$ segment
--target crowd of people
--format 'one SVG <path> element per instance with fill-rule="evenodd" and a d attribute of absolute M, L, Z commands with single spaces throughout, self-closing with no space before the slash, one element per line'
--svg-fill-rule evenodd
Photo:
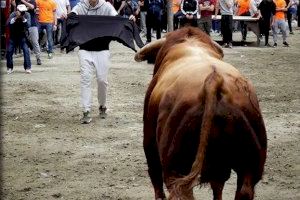
<path fill-rule="evenodd" d="M 289 34 L 293 34 L 292 22 L 296 19 L 299 12 L 299 0 L 172 0 L 173 26 L 175 30 L 187 24 L 198 27 L 210 35 L 211 32 L 219 32 L 223 38 L 224 47 L 232 48 L 232 32 L 238 28 L 241 32 L 241 43 L 245 44 L 247 37 L 247 25 L 242 20 L 238 25 L 233 22 L 233 16 L 254 16 L 260 18 L 260 29 L 261 33 L 265 38 L 265 46 L 271 46 L 269 42 L 269 29 L 271 29 L 273 34 L 273 46 L 277 47 L 278 33 L 282 32 L 283 42 L 283 46 L 290 46 L 287 42 L 287 29 L 289 30 Z M 7 23 L 9 29 L 15 29 L 18 26 L 23 26 L 23 34 L 13 35 L 7 43 L 7 49 L 8 73 L 13 72 L 13 65 L 12 56 L 17 46 L 23 50 L 23 52 L 27 52 L 30 46 L 36 57 L 36 61 L 37 65 L 41 65 L 41 47 L 45 48 L 48 54 L 50 60 L 53 56 L 53 48 L 60 43 L 61 29 L 62 22 L 80 0 L 11 0 L 10 4 L 11 10 L 11 14 Z M 146 37 L 146 43 L 150 43 L 154 32 L 156 32 L 156 39 L 161 38 L 161 32 L 167 30 L 167 23 L 166 0 L 105 0 L 111 3 L 119 15 L 134 21 L 139 25 L 141 32 L 141 36 Z M 27 58 L 27 53 L 24 53 L 24 67 L 29 74 L 31 65 Z M 17 23 L 13 25 L 14 19 L 24 19 L 27 17 L 28 22 L 24 24 Z M 20 12 L 17 5 L 26 5 L 26 10 Z M 218 14 L 221 15 L 221 20 L 215 20 L 213 16 Z M 30 16 L 27 15 L 19 14 L 27 12 Z M 18 37 L 18 43 L 16 38 L 14 37 Z M 28 39 L 30 43 L 26 42 Z"/>
<path fill-rule="evenodd" d="M 53 58 L 53 50 L 60 42 L 62 26 L 62 22 L 72 13 L 78 15 L 90 15 L 121 16 L 130 20 L 139 25 L 141 37 L 146 37 L 146 43 L 151 42 L 154 30 L 156 33 L 156 38 L 160 40 L 162 31 L 167 29 L 166 0 L 70 0 L 13 0 L 10 2 L 11 12 L 6 24 L 10 32 L 6 49 L 7 71 L 10 75 L 13 71 L 13 55 L 18 47 L 23 51 L 25 72 L 30 74 L 31 70 L 30 49 L 35 54 L 37 66 L 42 64 L 41 55 L 41 48 L 45 42 L 49 60 Z M 292 21 L 298 16 L 299 20 L 299 4 L 298 0 L 172 0 L 173 27 L 175 30 L 187 24 L 193 26 L 198 27 L 209 35 L 214 31 L 220 30 L 223 40 L 224 47 L 232 48 L 232 35 L 234 26 L 233 16 L 250 16 L 259 18 L 260 32 L 265 38 L 265 47 L 271 46 L 269 42 L 269 33 L 272 29 L 273 41 L 273 47 L 277 47 L 278 43 L 278 36 L 281 32 L 283 46 L 289 46 L 287 40 L 288 32 L 293 35 Z M 104 40 L 101 45 L 95 45 L 91 42 L 81 45 L 78 54 L 79 55 L 81 84 L 81 101 L 83 109 L 83 116 L 80 122 L 86 124 L 90 123 L 92 119 L 90 115 L 91 109 L 91 83 L 94 70 L 96 73 L 98 88 L 98 93 L 99 113 L 101 118 L 106 118 L 106 99 L 108 82 L 107 82 L 109 59 L 110 55 L 109 50 L 109 41 Z M 243 44 L 247 37 L 247 25 L 242 22 L 239 25 Z M 217 15 L 221 15 L 221 19 L 217 21 Z M 43 36 L 47 39 L 43 43 Z"/>

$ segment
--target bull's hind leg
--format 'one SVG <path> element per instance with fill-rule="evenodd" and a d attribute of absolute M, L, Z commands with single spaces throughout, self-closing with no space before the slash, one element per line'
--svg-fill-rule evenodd
<path fill-rule="evenodd" d="M 164 189 L 163 191 L 163 186 L 162 169 L 159 156 L 156 142 L 155 138 L 155 134 L 154 137 L 151 132 L 145 132 L 150 130 L 145 128 L 144 132 L 144 150 L 147 161 L 148 167 L 148 171 L 153 187 L 154 187 L 155 197 L 156 200 L 161 200 L 166 199 L 165 196 Z"/>
<path fill-rule="evenodd" d="M 254 196 L 254 186 L 253 182 L 252 177 L 251 175 L 243 175 L 238 173 L 237 185 L 237 189 L 235 197 L 235 200 L 253 200 Z"/>

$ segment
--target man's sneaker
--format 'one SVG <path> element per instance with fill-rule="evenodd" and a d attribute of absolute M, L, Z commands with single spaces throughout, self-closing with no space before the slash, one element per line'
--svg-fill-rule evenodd
<path fill-rule="evenodd" d="M 7 70 L 7 74 L 9 74 L 13 73 L 13 69 L 12 68 L 8 68 Z"/>
<path fill-rule="evenodd" d="M 27 74 L 31 74 L 31 72 L 32 74 L 31 69 L 26 69 L 25 72 Z"/>
<path fill-rule="evenodd" d="M 37 58 L 37 65 L 42 65 L 42 63 L 40 58 Z"/>
<path fill-rule="evenodd" d="M 284 43 L 283 41 L 283 45 L 286 47 L 289 47 L 289 45 L 286 41 Z"/>
<path fill-rule="evenodd" d="M 106 107 L 100 106 L 99 110 L 99 114 L 100 118 L 105 119 L 107 116 L 107 112 L 106 114 L 107 108 Z"/>
<path fill-rule="evenodd" d="M 264 45 L 266 46 L 264 47 L 270 47 L 272 46 L 268 43 Z"/>
<path fill-rule="evenodd" d="M 294 35 L 294 32 L 292 31 L 291 30 L 290 34 Z"/>
<path fill-rule="evenodd" d="M 273 47 L 277 47 L 277 43 L 274 43 Z"/>
<path fill-rule="evenodd" d="M 228 44 L 228 48 L 232 48 L 233 46 L 231 42 L 229 43 Z"/>
<path fill-rule="evenodd" d="M 48 59 L 52 59 L 53 58 L 53 54 L 52 53 L 48 53 Z"/>
<path fill-rule="evenodd" d="M 90 116 L 90 112 L 88 111 L 84 112 L 83 111 L 83 116 L 80 121 L 81 121 L 81 124 L 89 124 L 92 120 L 92 118 Z"/>

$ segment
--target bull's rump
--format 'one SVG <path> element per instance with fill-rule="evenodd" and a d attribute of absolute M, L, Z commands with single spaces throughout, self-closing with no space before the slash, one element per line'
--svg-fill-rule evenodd
<path fill-rule="evenodd" d="M 231 142 L 237 141 L 232 139 L 240 130 L 236 123 L 241 123 L 242 120 L 239 112 L 253 110 L 253 106 L 258 106 L 256 96 L 253 96 L 254 92 L 252 86 L 235 68 L 228 64 L 216 61 L 212 64 L 203 64 L 196 63 L 188 66 L 178 64 L 173 66 L 169 66 L 168 70 L 159 78 L 151 94 L 149 104 L 149 108 L 158 110 L 148 112 L 148 117 L 157 122 L 156 129 L 156 135 L 159 152 L 163 168 L 171 169 L 183 175 L 187 175 L 190 171 L 192 165 L 198 148 L 201 129 L 201 124 L 205 105 L 204 98 L 204 85 L 205 81 L 213 71 L 213 66 L 218 74 L 223 78 L 223 83 L 218 92 L 218 102 L 211 132 L 211 136 L 215 139 L 208 146 L 208 154 L 207 159 L 213 167 L 209 167 L 209 171 L 204 165 L 203 169 L 206 173 L 202 180 L 204 182 L 209 179 L 214 175 L 218 175 L 217 170 L 222 175 L 224 168 L 230 170 L 234 165 L 226 155 L 233 155 L 234 149 L 239 149 L 238 145 Z M 252 118 L 252 113 L 247 117 Z M 235 115 L 235 121 L 231 118 Z M 218 166 L 222 166 L 221 172 Z"/>

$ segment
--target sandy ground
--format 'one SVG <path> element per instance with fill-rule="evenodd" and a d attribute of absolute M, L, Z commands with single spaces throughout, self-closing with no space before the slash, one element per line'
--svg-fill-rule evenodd
<path fill-rule="evenodd" d="M 148 174 L 142 146 L 142 115 L 144 94 L 152 75 L 153 66 L 146 63 L 137 63 L 133 60 L 134 52 L 115 42 L 111 44 L 111 61 L 109 77 L 108 112 L 108 118 L 104 120 L 98 118 L 96 95 L 96 85 L 93 81 L 93 122 L 88 125 L 82 125 L 78 122 L 81 116 L 79 81 L 79 67 L 77 53 L 63 54 L 56 50 L 53 60 L 48 60 L 44 52 L 43 57 L 43 65 L 37 66 L 33 55 L 33 73 L 29 75 L 24 73 L 22 65 L 22 58 L 15 58 L 15 73 L 7 75 L 4 60 L 1 67 L 2 97 L 2 124 L 2 168 L 3 190 L 2 199 L 9 200 L 79 199 L 86 200 L 122 200 L 153 199 L 154 195 Z M 300 200 L 300 159 L 299 155 L 300 119 L 299 109 L 300 85 L 300 69 L 299 65 L 300 51 L 300 31 L 296 30 L 294 35 L 289 36 L 290 48 L 282 47 L 280 37 L 278 48 L 249 47 L 235 47 L 231 49 L 224 49 L 225 56 L 224 60 L 234 65 L 247 77 L 253 82 L 256 88 L 268 133 L 268 156 L 263 179 L 256 187 L 256 200 Z M 236 175 L 232 172 L 232 176 L 224 188 L 224 200 L 234 199 Z M 211 190 L 207 187 L 195 189 L 197 199 L 212 199 Z M 254 37 L 250 33 L 249 40 L 255 41 Z M 234 36 L 239 38 L 240 34 Z"/>

